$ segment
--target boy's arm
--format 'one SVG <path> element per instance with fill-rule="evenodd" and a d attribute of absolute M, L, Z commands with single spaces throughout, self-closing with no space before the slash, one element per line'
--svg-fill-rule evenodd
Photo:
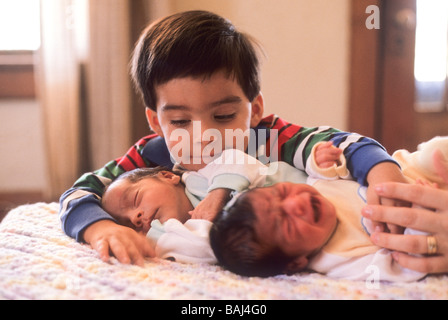
<path fill-rule="evenodd" d="M 265 180 L 261 173 L 261 169 L 267 167 L 254 158 L 239 150 L 230 149 L 223 151 L 222 155 L 194 174 L 204 177 L 208 182 L 208 187 L 207 194 L 203 200 L 190 213 L 193 219 L 202 219 L 213 220 L 217 213 L 220 212 L 231 198 L 231 192 L 239 192 L 255 186 L 262 186 Z M 185 179 L 187 190 L 189 187 L 190 179 L 195 178 L 191 175 Z"/>
<path fill-rule="evenodd" d="M 74 186 L 63 194 L 60 199 L 60 209 L 59 214 L 64 232 L 78 241 L 86 241 L 83 237 L 84 231 L 93 224 L 104 220 L 115 221 L 101 206 L 101 200 L 105 187 L 123 173 L 140 167 L 155 166 L 157 165 L 142 155 L 145 147 L 149 145 L 149 142 L 155 141 L 156 135 L 152 135 L 142 139 L 138 142 L 122 157 L 110 162 L 103 168 L 92 173 L 85 173 L 79 180 L 75 182 Z"/>
<path fill-rule="evenodd" d="M 161 159 L 165 166 L 170 160 L 166 155 L 166 145 L 155 134 L 142 139 L 129 150 L 125 156 L 110 162 L 104 167 L 96 172 L 83 175 L 72 188 L 62 195 L 60 201 L 60 216 L 63 229 L 65 233 L 81 242 L 88 242 L 100 255 L 101 259 L 108 261 L 111 253 L 122 263 L 133 263 L 142 266 L 144 257 L 154 256 L 153 248 L 143 235 L 139 234 L 134 230 L 120 225 L 101 207 L 101 198 L 106 186 L 123 173 L 141 167 L 156 166 Z M 148 147 L 152 150 L 152 154 L 156 155 L 156 160 L 147 155 Z"/>
<path fill-rule="evenodd" d="M 276 141 L 269 141 L 269 144 L 277 144 L 279 154 L 278 159 L 288 163 L 303 171 L 306 171 L 307 163 L 313 148 L 317 143 L 322 142 L 331 141 L 336 148 L 342 149 L 343 153 L 347 162 L 347 167 L 352 177 L 362 185 L 367 186 L 368 182 L 367 177 L 371 169 L 380 163 L 389 162 L 395 164 L 399 169 L 398 165 L 380 144 L 375 140 L 358 134 L 345 132 L 329 127 L 323 127 L 307 128 L 295 125 L 276 117 L 270 117 L 265 119 L 271 122 L 267 127 L 271 130 L 277 130 L 278 136 Z M 273 135 L 271 134 L 271 140 Z"/>
<path fill-rule="evenodd" d="M 328 127 L 306 128 L 301 127 L 290 124 L 280 119 L 274 119 L 272 129 L 277 129 L 279 133 L 278 138 L 279 143 L 280 157 L 297 168 L 306 171 L 307 163 L 313 148 L 318 143 L 324 141 L 331 141 L 335 147 L 342 149 L 347 163 L 347 167 L 352 177 L 362 185 L 368 186 L 367 193 L 367 201 L 369 204 L 404 205 L 402 202 L 397 202 L 392 199 L 380 199 L 373 190 L 376 184 L 389 181 L 407 183 L 398 164 L 376 140 L 356 134 L 344 132 Z M 392 232 L 397 233 L 401 231 L 396 226 L 387 225 Z M 378 225 L 378 227 L 384 228 L 384 226 Z"/>

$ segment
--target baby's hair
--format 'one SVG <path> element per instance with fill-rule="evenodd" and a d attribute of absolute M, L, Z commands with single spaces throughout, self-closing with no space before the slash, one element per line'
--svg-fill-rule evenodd
<path fill-rule="evenodd" d="M 181 173 L 174 171 L 162 166 L 147 168 L 138 168 L 124 173 L 119 176 L 110 184 L 105 188 L 104 193 L 108 190 L 111 185 L 119 181 L 126 180 L 133 184 L 138 182 L 141 180 L 148 178 L 156 178 L 160 172 L 167 171 L 171 172 L 177 175 L 181 176 Z"/>
<path fill-rule="evenodd" d="M 118 177 L 115 181 L 123 180 L 127 180 L 132 183 L 136 183 L 141 180 L 146 178 L 155 177 L 161 172 L 165 171 L 174 172 L 166 167 L 158 166 L 159 167 L 147 168 L 138 168 L 124 173 Z"/>
<path fill-rule="evenodd" d="M 190 77 L 206 79 L 221 70 L 236 79 L 249 101 L 253 101 L 260 91 L 259 70 L 259 60 L 254 46 L 255 42 L 249 36 L 238 31 L 231 22 L 213 13 L 205 11 L 187 11 L 166 17 L 148 26 L 143 32 L 134 51 L 131 68 L 131 75 L 136 86 L 142 95 L 146 107 L 156 111 L 157 100 L 155 87 L 166 83 L 172 79 Z"/>
<path fill-rule="evenodd" d="M 250 276 L 267 277 L 285 273 L 286 267 L 293 258 L 289 257 L 285 254 L 277 247 L 271 247 L 270 249 L 262 248 L 257 238 L 255 227 L 257 220 L 252 207 L 249 191 L 243 195 L 227 210 L 223 211 L 214 219 L 212 227 L 210 231 L 210 243 L 216 257 L 221 266 L 237 274 L 245 276 Z"/>

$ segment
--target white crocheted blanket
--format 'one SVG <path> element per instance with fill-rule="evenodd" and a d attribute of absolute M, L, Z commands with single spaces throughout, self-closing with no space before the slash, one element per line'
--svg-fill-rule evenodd
<path fill-rule="evenodd" d="M 94 250 L 87 245 L 81 244 L 63 234 L 57 214 L 58 207 L 56 203 L 40 203 L 18 207 L 11 211 L 0 225 L 0 299 L 178 299 L 245 299 L 249 300 L 262 299 L 448 299 L 448 276 L 430 276 L 421 281 L 412 283 L 370 283 L 331 279 L 315 273 L 302 273 L 291 276 L 279 276 L 265 279 L 259 278 L 244 278 L 226 271 L 215 265 L 204 265 L 182 264 L 156 259 L 147 260 L 143 268 L 135 266 L 123 265 L 112 259 L 110 263 L 102 262 Z"/>

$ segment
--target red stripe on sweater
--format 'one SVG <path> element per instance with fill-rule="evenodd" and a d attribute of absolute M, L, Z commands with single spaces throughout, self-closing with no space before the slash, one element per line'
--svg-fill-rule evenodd
<path fill-rule="evenodd" d="M 276 122 L 272 128 L 270 129 L 277 130 L 278 130 L 278 140 L 276 141 L 269 140 L 269 144 L 268 153 L 272 148 L 271 143 L 276 143 L 278 150 L 279 159 L 277 160 L 281 160 L 281 150 L 282 146 L 292 138 L 302 127 L 297 125 L 291 124 L 288 122 L 282 119 L 278 118 Z M 286 127 L 288 127 L 286 129 L 282 130 L 282 129 Z M 272 138 L 272 133 L 271 136 Z"/>
<path fill-rule="evenodd" d="M 125 171 L 129 171 L 138 168 L 142 168 L 147 166 L 141 155 L 137 149 L 141 149 L 152 139 L 158 137 L 156 133 L 148 136 L 141 139 L 132 147 L 128 151 L 125 156 L 120 158 L 116 159 L 117 164 L 121 166 Z"/>

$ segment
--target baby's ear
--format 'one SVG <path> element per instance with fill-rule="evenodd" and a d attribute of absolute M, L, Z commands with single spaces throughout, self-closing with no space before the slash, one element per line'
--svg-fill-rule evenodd
<path fill-rule="evenodd" d="M 300 257 L 297 257 L 286 266 L 286 270 L 284 270 L 285 274 L 290 275 L 294 274 L 300 271 L 302 271 L 307 267 L 308 263 L 308 258 L 303 256 L 298 256 Z"/>
<path fill-rule="evenodd" d="M 180 183 L 180 176 L 175 174 L 175 173 L 168 171 L 162 171 L 158 173 L 159 178 L 164 181 L 171 183 L 174 185 L 176 185 Z"/>

